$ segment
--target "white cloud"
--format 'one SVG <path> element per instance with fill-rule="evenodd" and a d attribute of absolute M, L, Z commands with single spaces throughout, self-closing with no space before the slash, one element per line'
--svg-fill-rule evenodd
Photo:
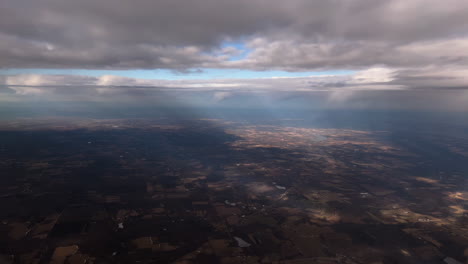
<path fill-rule="evenodd" d="M 216 92 L 213 95 L 213 99 L 214 97 L 215 101 L 220 102 L 234 95 L 232 92 Z"/>
<path fill-rule="evenodd" d="M 52 83 L 56 83 L 57 79 L 53 77 L 49 76 L 42 75 L 36 74 L 32 74 L 30 75 L 24 75 L 8 76 L 6 79 L 6 84 L 9 85 L 15 85 L 34 86 L 49 85 L 52 81 Z M 51 79 L 53 78 L 54 80 Z"/>
<path fill-rule="evenodd" d="M 427 67 L 417 70 L 401 68 L 396 69 L 381 67 L 376 67 L 359 71 L 353 74 L 299 77 L 285 77 L 277 76 L 269 78 L 198 80 L 173 80 L 141 79 L 109 75 L 105 75 L 98 77 L 70 75 L 43 75 L 33 74 L 5 75 L 0 78 L 0 85 L 10 88 L 18 95 L 22 96 L 35 95 L 41 95 L 49 97 L 59 96 L 73 100 L 73 96 L 79 96 L 83 101 L 87 98 L 94 99 L 100 96 L 132 96 L 137 97 L 164 90 L 171 91 L 214 91 L 213 97 L 214 101 L 222 101 L 238 92 L 249 91 L 282 92 L 313 92 L 326 91 L 330 92 L 328 102 L 340 102 L 348 100 L 353 97 L 356 92 L 363 91 L 380 91 L 421 89 L 422 88 L 443 89 L 447 88 L 468 89 L 468 70 L 461 67 L 454 67 L 442 70 L 437 67 Z"/>
<path fill-rule="evenodd" d="M 359 72 L 354 75 L 353 75 L 352 79 L 349 83 L 356 84 L 380 83 L 385 83 L 394 80 L 395 75 L 397 70 L 385 68 L 372 68 L 370 69 L 364 70 Z"/>

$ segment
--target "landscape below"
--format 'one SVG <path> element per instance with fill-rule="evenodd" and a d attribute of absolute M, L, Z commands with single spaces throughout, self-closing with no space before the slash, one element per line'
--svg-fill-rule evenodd
<path fill-rule="evenodd" d="M 250 122 L 222 119 L 197 119 L 177 120 L 165 118 L 148 119 L 21 118 L 2 122 L 0 130 L 0 263 L 320 263 L 463 263 L 468 261 L 468 196 L 466 175 L 468 171 L 468 139 L 461 134 L 440 136 L 436 131 L 386 130 L 300 126 L 293 120 Z"/>

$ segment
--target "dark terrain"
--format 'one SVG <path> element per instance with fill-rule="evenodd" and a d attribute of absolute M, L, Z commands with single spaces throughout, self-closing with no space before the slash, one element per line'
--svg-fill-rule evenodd
<path fill-rule="evenodd" d="M 468 139 L 459 133 L 441 135 L 435 130 L 419 133 L 403 127 L 397 130 L 300 126 L 291 121 L 285 121 L 280 125 L 268 121 L 247 123 L 217 119 L 175 121 L 159 119 L 54 119 L 3 121 L 0 134 L 0 263 L 447 263 L 453 259 L 463 263 L 468 261 L 468 162 Z"/>

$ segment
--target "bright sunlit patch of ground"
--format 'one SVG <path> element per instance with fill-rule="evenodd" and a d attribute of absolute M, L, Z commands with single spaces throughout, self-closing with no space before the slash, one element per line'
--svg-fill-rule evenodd
<path fill-rule="evenodd" d="M 459 200 L 468 201 L 468 192 L 450 192 L 448 195 L 449 198 Z"/>

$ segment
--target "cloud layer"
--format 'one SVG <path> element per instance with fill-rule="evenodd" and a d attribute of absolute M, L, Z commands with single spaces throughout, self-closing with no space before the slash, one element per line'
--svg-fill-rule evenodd
<path fill-rule="evenodd" d="M 0 69 L 25 68 L 98 69 L 166 69 L 184 72 L 210 68 L 237 69 L 257 71 L 283 71 L 300 72 L 320 70 L 354 70 L 354 74 L 343 75 L 238 79 L 232 78 L 204 80 L 149 80 L 106 75 L 100 77 L 69 75 L 46 75 L 34 74 L 0 75 L 0 101 L 25 101 L 39 99 L 61 101 L 86 101 L 123 100 L 168 102 L 173 99 L 228 105 L 250 100 L 252 105 L 264 103 L 275 105 L 279 102 L 321 105 L 361 107 L 365 106 L 403 108 L 408 107 L 468 110 L 468 0 L 355 0 L 351 1 L 293 0 L 89 0 L 74 1 L 54 0 L 3 0 L 0 9 Z"/>
<path fill-rule="evenodd" d="M 234 91 L 265 91 L 269 92 L 280 91 L 310 91 L 349 90 L 372 90 L 377 89 L 392 90 L 406 88 L 404 84 L 394 83 L 397 72 L 386 68 L 372 68 L 352 74 L 342 75 L 320 75 L 304 77 L 281 77 L 238 79 L 175 80 L 141 79 L 110 75 L 104 75 L 96 77 L 73 75 L 54 75 L 32 74 L 5 75 L 0 77 L 0 86 L 6 87 L 21 94 L 27 94 L 26 87 L 30 88 L 41 89 L 45 92 L 48 90 L 67 89 L 71 87 L 93 87 L 97 89 L 101 89 L 105 88 L 112 89 L 124 88 L 130 91 L 144 88 L 150 90 L 162 89 L 171 90 L 223 91 L 227 92 Z"/>
<path fill-rule="evenodd" d="M 447 69 L 439 72 L 433 69 L 409 70 L 393 70 L 386 68 L 371 68 L 351 74 L 299 77 L 278 77 L 250 79 L 180 80 L 150 80 L 108 75 L 97 77 L 70 75 L 50 75 L 28 74 L 0 76 L 0 102 L 95 102 L 122 103 L 134 105 L 175 106 L 222 106 L 239 108 L 252 107 L 260 107 L 273 108 L 277 107 L 322 108 L 408 109 L 468 111 L 468 90 L 464 85 L 467 81 L 468 71 Z"/>
<path fill-rule="evenodd" d="M 73 1 L 51 0 L 4 0 L 0 13 L 0 67 L 6 68 L 43 67 L 131 69 L 136 68 L 160 68 L 182 70 L 192 68 L 236 68 L 260 70 L 277 69 L 293 71 L 320 69 L 361 69 L 379 65 L 390 67 L 425 67 L 430 65 L 460 67 L 467 65 L 468 33 L 468 2 L 464 0 L 365 0 L 343 1 L 299 0 L 284 1 L 276 0 L 157 0 L 93 0 Z M 231 56 L 239 52 L 235 47 L 225 48 L 222 42 L 243 42 L 250 52 L 246 57 L 240 60 L 231 60 Z"/>

